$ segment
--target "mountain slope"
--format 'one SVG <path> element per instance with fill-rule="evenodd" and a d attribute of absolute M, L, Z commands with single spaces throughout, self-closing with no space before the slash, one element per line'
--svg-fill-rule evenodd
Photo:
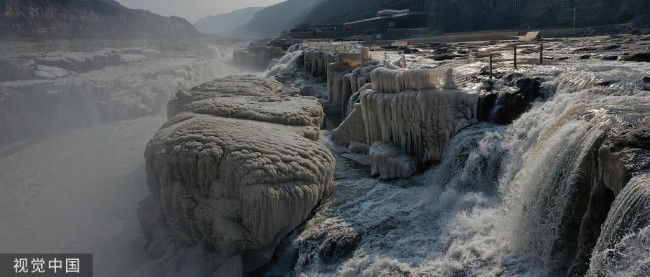
<path fill-rule="evenodd" d="M 488 29 L 517 28 L 569 27 L 573 25 L 573 14 L 574 10 L 571 5 L 567 6 L 558 1 L 520 1 L 518 6 L 492 1 L 460 0 L 433 0 L 427 1 L 421 6 L 415 1 L 368 0 L 322 0 L 301 18 L 301 22 L 323 25 L 339 24 L 360 19 L 374 17 L 379 10 L 386 8 L 400 9 L 404 8 L 419 9 L 434 13 L 430 17 L 432 28 L 448 31 L 464 31 Z M 588 1 L 575 1 L 576 27 L 621 23 L 634 19 L 638 21 L 644 20 L 648 21 L 647 17 L 650 13 L 650 0 L 590 0 Z"/>
<path fill-rule="evenodd" d="M 305 15 L 304 20 L 307 23 L 328 25 L 335 24 L 340 24 L 347 22 L 376 16 L 377 12 L 383 8 L 391 0 L 323 0 Z"/>
<path fill-rule="evenodd" d="M 129 9 L 112 0 L 2 0 L 0 7 L 0 38 L 59 38 L 134 37 L 193 37 L 199 35 L 198 31 L 186 20 L 178 17 L 165 17 L 143 10 L 137 10 Z"/>
<path fill-rule="evenodd" d="M 194 25 L 200 32 L 204 33 L 224 35 L 226 36 L 235 35 L 234 29 L 243 25 L 247 22 L 252 19 L 257 12 L 265 8 L 266 7 L 250 7 L 238 10 L 229 13 L 213 15 L 199 19 Z"/>
<path fill-rule="evenodd" d="M 305 22 L 305 15 L 323 0 L 288 0 L 266 8 L 257 12 L 250 21 L 235 30 L 236 33 L 249 37 L 268 38 L 280 35 L 283 30 L 286 30 L 300 23 Z"/>

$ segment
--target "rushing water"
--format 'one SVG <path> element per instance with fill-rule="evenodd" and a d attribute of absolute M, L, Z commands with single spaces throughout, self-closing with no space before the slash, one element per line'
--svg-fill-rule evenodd
<path fill-rule="evenodd" d="M 609 130 L 627 122 L 638 122 L 650 114 L 650 93 L 642 89 L 641 78 L 650 72 L 646 64 L 594 63 L 587 66 L 547 66 L 530 69 L 529 74 L 544 77 L 549 99 L 535 103 L 530 110 L 508 127 L 483 123 L 466 128 L 450 141 L 441 163 L 420 175 L 402 181 L 384 182 L 368 177 L 366 170 L 350 168 L 351 162 L 339 157 L 337 167 L 338 185 L 333 196 L 324 202 L 315 215 L 282 246 L 277 264 L 265 272 L 271 274 L 284 273 L 292 266 L 295 273 L 307 275 L 381 276 L 418 275 L 422 276 L 511 275 L 541 276 L 564 274 L 576 253 L 563 249 L 576 246 L 563 241 L 568 208 L 574 203 L 578 180 L 582 171 L 581 164 L 596 141 Z M 596 253 L 591 268 L 605 267 L 613 269 L 609 273 L 631 272 L 642 275 L 649 273 L 647 228 L 632 231 L 613 251 L 629 259 L 612 260 L 605 254 Z M 358 241 L 342 239 L 336 243 L 354 241 L 347 256 L 332 258 L 326 250 L 333 237 L 347 238 L 354 237 Z"/>

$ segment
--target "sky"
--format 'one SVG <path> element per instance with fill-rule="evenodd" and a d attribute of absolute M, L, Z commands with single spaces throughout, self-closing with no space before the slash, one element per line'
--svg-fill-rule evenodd
<path fill-rule="evenodd" d="M 165 16 L 178 16 L 183 17 L 192 23 L 201 18 L 210 15 L 226 13 L 242 8 L 251 7 L 268 6 L 285 0 L 116 0 L 126 7 L 136 9 L 144 9 Z"/>

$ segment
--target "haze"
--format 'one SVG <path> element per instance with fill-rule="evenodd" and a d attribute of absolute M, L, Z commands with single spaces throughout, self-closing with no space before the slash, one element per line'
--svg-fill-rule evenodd
<path fill-rule="evenodd" d="M 151 10 L 151 12 L 167 16 L 178 16 L 183 17 L 193 23 L 200 18 L 210 15 L 226 13 L 239 9 L 249 7 L 269 6 L 283 1 L 284 0 L 247 0 L 243 1 L 221 0 L 187 0 L 183 1 L 171 0 L 116 0 L 128 8 Z"/>

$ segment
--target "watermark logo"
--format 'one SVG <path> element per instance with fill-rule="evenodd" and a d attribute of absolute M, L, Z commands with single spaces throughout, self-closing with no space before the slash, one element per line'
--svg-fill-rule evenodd
<path fill-rule="evenodd" d="M 0 254 L 0 276 L 65 276 L 88 277 L 93 276 L 93 263 L 92 254 Z"/>

